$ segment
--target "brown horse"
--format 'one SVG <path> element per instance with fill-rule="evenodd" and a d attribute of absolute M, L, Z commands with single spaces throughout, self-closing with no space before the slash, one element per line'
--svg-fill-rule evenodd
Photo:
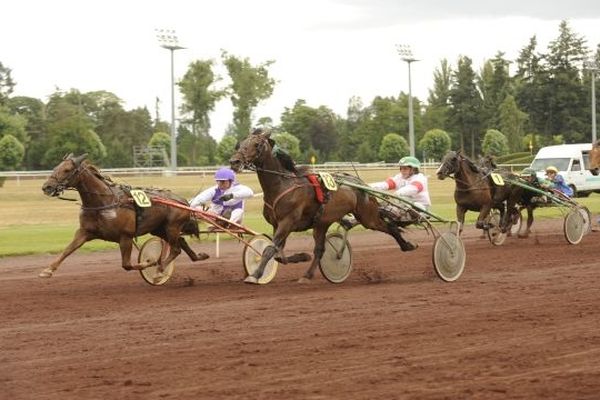
<path fill-rule="evenodd" d="M 589 169 L 592 174 L 597 176 L 599 174 L 600 168 L 600 140 L 599 140 L 594 143 L 593 142 L 592 148 L 589 153 Z"/>
<path fill-rule="evenodd" d="M 79 217 L 80 225 L 71 242 L 57 259 L 39 274 L 40 277 L 51 277 L 64 259 L 88 241 L 98 239 L 119 243 L 122 260 L 122 266 L 125 270 L 142 269 L 151 265 L 139 264 L 131 265 L 131 256 L 134 237 L 150 233 L 163 239 L 170 245 L 170 253 L 162 263 L 159 269 L 167 265 L 178 256 L 182 248 L 194 262 L 206 258 L 205 255 L 194 253 L 181 234 L 198 234 L 197 222 L 191 218 L 191 211 L 158 204 L 145 208 L 135 206 L 128 188 L 114 183 L 107 177 L 103 176 L 95 166 L 85 160 L 86 154 L 76 157 L 69 153 L 54 169 L 51 175 L 41 188 L 47 196 L 59 196 L 64 190 L 72 188 L 79 192 L 82 204 Z M 169 199 L 188 206 L 187 201 L 166 190 L 152 189 L 144 189 L 148 195 Z"/>
<path fill-rule="evenodd" d="M 456 213 L 461 233 L 464 225 L 465 213 L 469 211 L 479 211 L 475 228 L 482 229 L 489 229 L 486 219 L 492 208 L 498 209 L 502 215 L 501 228 L 503 232 L 507 231 L 510 222 L 508 216 L 514 214 L 516 204 L 521 195 L 521 189 L 517 186 L 506 183 L 502 186 L 493 185 L 490 177 L 491 169 L 485 172 L 459 151 L 449 151 L 444 157 L 436 173 L 438 178 L 442 180 L 448 177 L 452 176 L 456 183 L 454 197 L 456 204 Z"/>
<path fill-rule="evenodd" d="M 329 226 L 349 213 L 353 213 L 361 224 L 367 228 L 387 233 L 394 237 L 403 251 L 415 250 L 416 246 L 402 238 L 399 227 L 385 221 L 380 214 L 378 202 L 375 198 L 358 189 L 340 185 L 337 190 L 328 193 L 328 199 L 323 205 L 316 199 L 315 187 L 309 182 L 307 170 L 297 169 L 289 156 L 275 145 L 269 134 L 257 129 L 241 142 L 230 160 L 230 167 L 236 171 L 240 171 L 245 167 L 256 171 L 264 194 L 263 216 L 274 227 L 273 245 L 266 248 L 262 255 L 261 261 L 255 273 L 246 278 L 246 283 L 257 283 L 268 261 L 276 255 L 282 263 L 306 261 L 311 257 L 302 252 L 286 258 L 283 252 L 286 241 L 291 232 L 305 231 L 313 227 L 313 238 L 315 243 L 312 263 L 300 281 L 305 282 L 313 278 L 315 269 L 319 264 L 325 248 L 325 237 Z M 358 179 L 348 175 L 345 179 Z"/>

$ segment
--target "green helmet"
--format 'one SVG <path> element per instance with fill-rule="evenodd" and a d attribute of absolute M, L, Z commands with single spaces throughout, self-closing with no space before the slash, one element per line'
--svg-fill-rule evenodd
<path fill-rule="evenodd" d="M 535 170 L 531 168 L 528 167 L 528 168 L 523 169 L 520 174 L 521 176 L 530 177 L 535 177 L 537 174 Z"/>
<path fill-rule="evenodd" d="M 399 166 L 409 166 L 413 168 L 420 168 L 421 164 L 419 160 L 416 158 L 411 156 L 407 156 L 402 158 L 401 158 L 399 162 Z"/>

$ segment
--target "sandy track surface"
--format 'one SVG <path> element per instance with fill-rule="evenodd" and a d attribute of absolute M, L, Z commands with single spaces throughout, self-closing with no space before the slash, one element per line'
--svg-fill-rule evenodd
<path fill-rule="evenodd" d="M 591 233 L 577 246 L 566 244 L 560 220 L 537 222 L 537 233 L 527 239 L 509 238 L 503 246 L 495 247 L 473 230 L 464 231 L 467 260 L 465 272 L 455 283 L 444 283 L 433 275 L 431 262 L 432 240 L 421 231 L 410 235 L 421 247 L 412 253 L 402 253 L 390 237 L 380 233 L 352 232 L 354 271 L 347 281 L 336 286 L 324 280 L 318 271 L 310 285 L 296 283 L 309 263 L 281 267 L 275 280 L 266 287 L 242 284 L 241 245 L 230 241 L 222 243 L 221 257 L 193 264 L 183 256 L 178 259 L 175 277 L 163 287 L 153 287 L 143 282 L 138 273 L 122 271 L 118 251 L 73 254 L 50 280 L 37 278 L 37 274 L 54 256 L 31 256 L 0 259 L 0 398 L 13 399 L 526 399 L 598 399 L 600 395 L 600 293 L 598 233 Z M 313 249 L 311 236 L 297 236 L 288 242 L 288 252 Z M 197 243 L 192 247 L 214 254 L 213 245 Z"/>

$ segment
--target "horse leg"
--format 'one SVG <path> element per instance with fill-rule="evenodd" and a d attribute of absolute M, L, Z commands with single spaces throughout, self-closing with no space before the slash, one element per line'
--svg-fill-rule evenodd
<path fill-rule="evenodd" d="M 381 216 L 379 212 L 379 206 L 375 203 L 368 203 L 371 204 L 375 204 L 375 207 L 361 207 L 355 214 L 360 222 L 365 228 L 375 230 L 389 234 L 396 240 L 403 252 L 404 251 L 410 251 L 414 250 L 419 246 L 406 240 L 402 237 L 401 232 L 397 225 L 392 222 L 388 223 Z"/>
<path fill-rule="evenodd" d="M 122 268 L 127 271 L 135 269 L 142 269 L 142 267 L 137 265 L 133 266 L 131 263 L 131 256 L 133 244 L 133 240 L 131 237 L 123 235 L 120 239 L 119 244 L 121 254 L 122 264 Z"/>
<path fill-rule="evenodd" d="M 457 205 L 456 210 L 457 219 L 459 226 L 459 236 L 462 234 L 464 226 L 465 215 L 466 213 L 466 208 Z"/>
<path fill-rule="evenodd" d="M 485 205 L 483 206 L 482 206 L 476 222 L 476 228 L 479 229 L 489 229 L 489 225 L 486 221 L 487 218 L 491 210 L 491 205 Z"/>
<path fill-rule="evenodd" d="M 47 278 L 52 277 L 53 274 L 64 260 L 65 259 L 76 250 L 81 247 L 84 243 L 92 239 L 87 234 L 83 229 L 79 228 L 75 233 L 73 240 L 69 244 L 63 251 L 59 257 L 53 261 L 50 265 L 39 273 L 39 277 Z"/>
<path fill-rule="evenodd" d="M 313 254 L 314 256 L 310 266 L 302 278 L 299 279 L 298 283 L 308 283 L 313 278 L 315 269 L 320 263 L 321 258 L 323 255 L 325 247 L 325 241 L 326 235 L 329 225 L 323 226 L 314 227 L 313 230 L 314 247 Z"/>
<path fill-rule="evenodd" d="M 527 220 L 526 229 L 524 233 L 519 233 L 518 236 L 520 238 L 525 238 L 529 237 L 530 231 L 530 229 L 532 225 L 534 220 L 533 213 L 533 208 L 531 205 L 527 205 L 529 206 L 526 206 L 527 214 Z"/>
<path fill-rule="evenodd" d="M 180 247 L 189 257 L 193 262 L 200 261 L 204 260 L 209 258 L 209 255 L 206 253 L 195 253 L 191 248 L 183 236 L 178 238 Z"/>
<path fill-rule="evenodd" d="M 268 262 L 277 254 L 282 254 L 284 245 L 291 231 L 291 227 L 288 227 L 289 223 L 279 223 L 273 237 L 273 244 L 265 248 L 264 250 L 258 267 L 254 273 L 246 277 L 244 281 L 245 283 L 258 284 L 258 280 L 262 277 L 265 268 Z"/>

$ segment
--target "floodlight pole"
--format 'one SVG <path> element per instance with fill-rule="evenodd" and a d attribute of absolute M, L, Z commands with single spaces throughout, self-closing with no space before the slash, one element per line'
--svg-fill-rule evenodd
<path fill-rule="evenodd" d="M 158 29 L 156 30 L 157 38 L 161 47 L 170 50 L 171 60 L 171 136 L 171 169 L 174 174 L 177 170 L 177 149 L 176 136 L 175 101 L 175 88 L 174 65 L 174 54 L 175 50 L 184 49 L 185 47 L 180 46 L 178 43 L 178 38 L 174 30 Z"/>
<path fill-rule="evenodd" d="M 411 47 L 408 45 L 397 45 L 396 47 L 399 55 L 403 61 L 407 62 L 408 68 L 408 109 L 409 131 L 409 143 L 410 155 L 414 157 L 415 155 L 415 142 L 414 131 L 413 108 L 412 92 L 411 83 L 411 63 L 419 60 L 414 58 Z"/>

